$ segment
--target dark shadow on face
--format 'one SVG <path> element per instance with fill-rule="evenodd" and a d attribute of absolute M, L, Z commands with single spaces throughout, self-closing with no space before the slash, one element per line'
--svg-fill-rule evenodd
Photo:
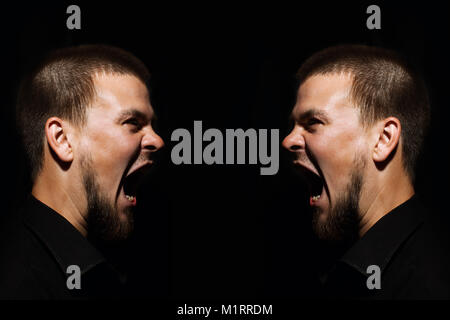
<path fill-rule="evenodd" d="M 87 197 L 87 208 L 88 237 L 96 242 L 117 242 L 126 239 L 132 231 L 134 226 L 134 222 L 133 213 L 131 208 L 127 208 L 124 213 L 125 219 L 120 219 L 120 213 L 115 205 L 111 205 L 106 196 L 101 193 L 101 189 L 96 179 L 96 175 L 91 160 L 88 156 L 84 156 L 81 163 L 83 183 Z"/>
<path fill-rule="evenodd" d="M 360 220 L 359 207 L 359 203 L 363 181 L 363 169 L 365 168 L 366 162 L 362 156 L 356 156 L 354 162 L 354 167 L 351 173 L 350 181 L 345 190 L 341 194 L 337 196 L 336 203 L 330 207 L 330 211 L 325 222 L 320 222 L 319 218 L 322 212 L 320 208 L 316 208 L 313 212 L 313 218 L 312 222 L 314 230 L 319 239 L 325 242 L 337 242 L 340 244 L 350 244 L 357 240 Z"/>

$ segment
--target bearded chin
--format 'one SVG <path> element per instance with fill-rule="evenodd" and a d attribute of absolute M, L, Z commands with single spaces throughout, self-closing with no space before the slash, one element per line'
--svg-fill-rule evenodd
<path fill-rule="evenodd" d="M 323 212 L 321 208 L 315 208 L 313 215 L 313 228 L 318 238 L 325 241 L 336 242 L 341 244 L 352 243 L 358 238 L 358 234 L 360 222 L 359 205 L 363 180 L 363 170 L 366 163 L 363 157 L 359 156 L 354 162 L 354 168 L 351 173 L 350 181 L 345 190 L 341 195 L 337 197 L 335 204 L 331 206 L 325 221 L 320 221 L 319 218 Z"/>
<path fill-rule="evenodd" d="M 106 196 L 101 194 L 99 185 L 97 182 L 96 175 L 89 157 L 85 157 L 81 163 L 83 175 L 83 183 L 87 198 L 87 220 L 89 237 L 96 241 L 115 242 L 125 240 L 133 230 L 134 223 L 133 214 L 130 208 L 126 208 L 122 215 L 115 205 L 111 205 Z"/>

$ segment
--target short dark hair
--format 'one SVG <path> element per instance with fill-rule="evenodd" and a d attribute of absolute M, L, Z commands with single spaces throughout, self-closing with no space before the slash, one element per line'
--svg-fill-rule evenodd
<path fill-rule="evenodd" d="M 424 81 L 406 60 L 394 51 L 382 48 L 363 45 L 341 45 L 325 49 L 314 54 L 301 66 L 297 74 L 297 78 L 300 85 L 311 76 L 346 73 L 350 74 L 353 78 L 350 96 L 353 102 L 360 110 L 360 119 L 363 125 L 367 127 L 377 121 L 390 116 L 397 117 L 401 123 L 402 127 L 401 139 L 403 144 L 403 167 L 413 182 L 416 163 L 422 147 L 424 139 L 430 120 L 430 106 L 428 94 Z"/>
<path fill-rule="evenodd" d="M 36 178 L 42 167 L 44 151 L 44 129 L 46 120 L 54 115 L 81 127 L 86 123 L 86 111 L 95 97 L 94 76 L 99 73 L 124 75 L 129 74 L 135 76 L 147 85 L 149 78 L 149 73 L 147 68 L 140 60 L 130 53 L 119 48 L 105 45 L 82 45 L 74 47 L 59 49 L 48 54 L 39 65 L 23 79 L 19 89 L 17 102 L 16 117 L 19 130 L 23 140 L 25 152 L 29 161 L 32 182 Z"/>

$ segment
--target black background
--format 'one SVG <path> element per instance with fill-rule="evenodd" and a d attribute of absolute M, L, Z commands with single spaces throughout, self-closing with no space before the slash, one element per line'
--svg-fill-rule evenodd
<path fill-rule="evenodd" d="M 447 126 L 449 53 L 448 44 L 448 10 L 440 3 L 377 3 L 381 8 L 382 30 L 366 29 L 366 7 L 372 3 L 301 3 L 286 6 L 276 2 L 243 6 L 227 2 L 203 4 L 169 2 L 164 5 L 152 1 L 93 3 L 76 2 L 81 8 L 81 30 L 67 30 L 66 25 L 68 2 L 50 3 L 16 3 L 3 6 L 2 24 L 3 88 L 1 116 L 3 143 L 2 159 L 5 212 L 12 211 L 21 201 L 29 188 L 23 156 L 15 130 L 13 108 L 18 83 L 24 72 L 48 50 L 65 46 L 89 43 L 107 43 L 131 51 L 146 64 L 152 73 L 151 100 L 158 117 L 158 132 L 166 143 L 165 151 L 155 173 L 140 192 L 135 232 L 129 241 L 107 251 L 113 261 L 129 275 L 129 296 L 186 299 L 289 298 L 314 297 L 317 286 L 316 274 L 324 262 L 322 249 L 312 234 L 304 184 L 291 172 L 285 153 L 280 150 L 280 170 L 276 176 L 259 176 L 259 165 L 173 165 L 170 160 L 171 134 L 176 128 L 186 128 L 193 134 L 193 120 L 203 120 L 203 129 L 254 128 L 280 129 L 280 140 L 288 133 L 288 116 L 295 102 L 295 73 L 305 59 L 318 50 L 340 43 L 363 43 L 396 49 L 408 57 L 425 76 L 432 100 L 432 125 L 426 148 L 420 163 L 416 188 L 427 204 L 447 220 L 448 162 Z"/>

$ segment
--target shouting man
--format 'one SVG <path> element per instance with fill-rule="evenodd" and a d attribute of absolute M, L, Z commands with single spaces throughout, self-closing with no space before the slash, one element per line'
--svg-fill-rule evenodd
<path fill-rule="evenodd" d="M 320 239 L 337 243 L 345 243 L 349 249 L 327 275 L 325 283 L 326 295 L 331 296 L 355 298 L 449 298 L 448 268 L 444 261 L 448 261 L 448 253 L 442 250 L 443 243 L 437 237 L 426 211 L 415 194 L 413 185 L 415 165 L 422 146 L 429 120 L 430 110 L 428 96 L 424 83 L 398 55 L 388 50 L 367 46 L 350 45 L 329 48 L 315 54 L 304 63 L 298 72 L 299 86 L 296 104 L 292 110 L 293 129 L 283 142 L 283 146 L 294 155 L 294 163 L 305 176 L 310 188 L 309 203 L 313 211 L 313 229 Z"/>
<path fill-rule="evenodd" d="M 152 165 L 154 152 L 159 150 L 164 144 L 152 127 L 154 112 L 150 103 L 147 85 L 149 74 L 143 63 L 130 53 L 114 47 L 95 45 L 87 45 L 57 50 L 50 55 L 22 82 L 18 100 L 17 117 L 30 165 L 33 184 L 31 194 L 22 211 L 13 218 L 2 233 L 0 259 L 0 296 L 7 298 L 47 298 L 100 297 L 118 294 L 116 283 L 120 284 L 119 277 L 88 239 L 115 241 L 125 239 L 133 229 L 133 212 L 138 200 L 136 196 L 137 186 Z M 79 275 L 79 279 L 71 278 Z"/>

